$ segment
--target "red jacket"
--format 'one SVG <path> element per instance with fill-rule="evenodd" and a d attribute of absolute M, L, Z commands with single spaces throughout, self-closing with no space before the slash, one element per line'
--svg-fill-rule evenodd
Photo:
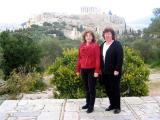
<path fill-rule="evenodd" d="M 95 72 L 98 73 L 99 73 L 100 67 L 100 48 L 98 44 L 96 43 L 92 43 L 89 45 L 88 46 L 84 43 L 80 44 L 80 46 L 78 52 L 78 57 L 77 61 L 76 72 L 80 72 L 80 69 L 83 68 L 95 68 Z"/>

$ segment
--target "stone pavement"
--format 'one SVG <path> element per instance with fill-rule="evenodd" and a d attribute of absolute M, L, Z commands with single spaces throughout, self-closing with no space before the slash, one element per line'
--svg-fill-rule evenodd
<path fill-rule="evenodd" d="M 160 96 L 153 97 L 147 96 L 149 97 L 123 97 L 121 100 L 122 108 L 122 112 L 119 114 L 113 114 L 113 111 L 107 112 L 104 111 L 107 105 L 108 106 L 109 105 L 108 100 L 108 98 L 97 98 L 95 104 L 95 110 L 93 113 L 87 114 L 86 111 L 81 109 L 81 106 L 85 104 L 85 99 L 46 99 L 26 100 L 5 100 L 0 106 L 0 120 L 160 120 Z"/>

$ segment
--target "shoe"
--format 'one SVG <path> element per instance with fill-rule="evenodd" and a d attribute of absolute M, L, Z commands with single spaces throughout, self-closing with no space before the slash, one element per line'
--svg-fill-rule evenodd
<path fill-rule="evenodd" d="M 84 105 L 86 106 L 82 106 L 82 109 L 88 109 L 88 105 Z"/>
<path fill-rule="evenodd" d="M 114 109 L 113 107 L 109 106 L 109 107 L 104 110 L 106 111 L 110 111 Z"/>
<path fill-rule="evenodd" d="M 88 108 L 86 112 L 89 113 L 91 113 L 95 110 L 92 108 Z"/>
<path fill-rule="evenodd" d="M 117 114 L 121 112 L 121 110 L 119 109 L 115 109 L 114 112 L 114 114 Z"/>

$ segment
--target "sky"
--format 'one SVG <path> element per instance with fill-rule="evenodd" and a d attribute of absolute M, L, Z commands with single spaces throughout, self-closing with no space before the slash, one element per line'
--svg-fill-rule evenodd
<path fill-rule="evenodd" d="M 132 23 L 135 21 L 141 20 L 142 22 L 146 19 L 150 18 L 154 15 L 152 14 L 153 8 L 155 8 L 160 7 L 160 0 L 0 0 L 0 23 L 22 23 L 26 21 L 30 18 L 36 15 L 40 14 L 44 12 L 54 12 L 70 14 L 79 14 L 80 12 L 80 8 L 84 6 L 87 6 L 92 7 L 90 6 L 96 7 L 102 9 L 100 10 L 107 13 L 110 9 L 114 15 L 115 14 L 119 16 L 124 17 L 127 23 Z"/>

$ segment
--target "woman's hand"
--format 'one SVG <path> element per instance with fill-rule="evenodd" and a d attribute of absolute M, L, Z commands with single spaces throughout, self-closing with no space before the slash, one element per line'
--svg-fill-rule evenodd
<path fill-rule="evenodd" d="M 94 77 L 96 77 L 97 78 L 99 74 L 98 73 L 94 73 Z"/>
<path fill-rule="evenodd" d="M 118 76 L 119 74 L 119 72 L 118 71 L 114 71 L 114 76 Z"/>
<path fill-rule="evenodd" d="M 75 74 L 78 76 L 80 76 L 80 73 L 78 72 Z"/>

